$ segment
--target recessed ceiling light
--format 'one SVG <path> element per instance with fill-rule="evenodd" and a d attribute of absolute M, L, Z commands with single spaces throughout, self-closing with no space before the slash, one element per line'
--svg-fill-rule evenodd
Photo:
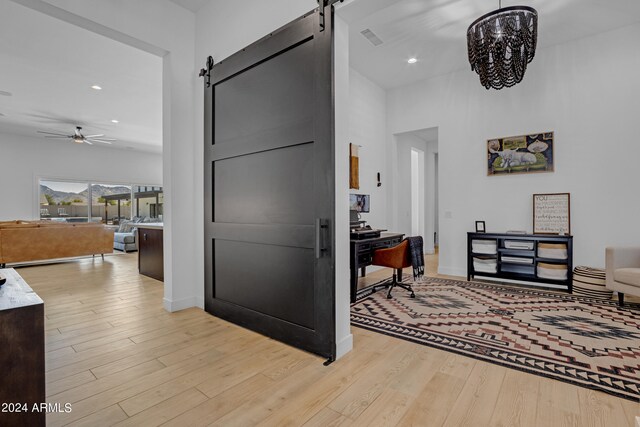
<path fill-rule="evenodd" d="M 406 61 L 410 64 L 415 64 L 417 61 L 418 60 L 414 57 L 411 58 L 407 60 L 409 61 Z"/>
<path fill-rule="evenodd" d="M 119 121 L 114 119 L 110 121 L 113 123 L 117 123 L 115 124 L 119 123 Z"/>
<path fill-rule="evenodd" d="M 102 90 L 102 88 L 101 87 L 97 85 L 95 85 L 91 86 L 92 89 L 97 90 Z"/>
<path fill-rule="evenodd" d="M 4 91 L 0 90 L 0 95 L 5 96 L 12 96 L 12 93 L 7 91 Z"/>

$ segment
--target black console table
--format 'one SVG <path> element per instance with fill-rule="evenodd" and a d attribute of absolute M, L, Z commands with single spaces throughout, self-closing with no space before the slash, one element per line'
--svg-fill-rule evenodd
<path fill-rule="evenodd" d="M 392 247 L 398 245 L 402 240 L 405 234 L 397 233 L 381 233 L 379 237 L 357 240 L 354 239 L 350 240 L 350 267 L 351 303 L 355 302 L 357 288 L 358 274 L 358 270 L 362 269 L 362 276 L 364 276 L 366 267 L 371 264 L 373 252 L 377 249 Z M 398 281 L 402 281 L 402 269 L 398 270 Z"/>
<path fill-rule="evenodd" d="M 469 232 L 467 246 L 467 280 L 480 276 L 490 278 L 523 281 L 564 290 L 572 292 L 573 248 L 573 236 L 569 236 L 533 234 L 517 234 L 479 233 Z M 541 262 L 555 268 L 567 269 L 566 280 L 559 280 L 540 277 L 538 267 Z M 540 253 L 540 244 L 559 244 L 566 247 L 566 257 L 557 257 L 549 258 Z M 474 257 L 476 263 L 486 262 L 496 266 L 494 273 L 477 270 L 478 265 L 474 265 Z M 479 241 L 486 243 L 488 248 L 495 246 L 495 253 L 489 253 L 492 249 L 474 252 L 473 241 Z"/>

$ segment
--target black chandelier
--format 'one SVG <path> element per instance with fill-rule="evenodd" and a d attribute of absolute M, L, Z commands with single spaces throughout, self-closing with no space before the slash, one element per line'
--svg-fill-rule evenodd
<path fill-rule="evenodd" d="M 537 27 L 538 15 L 536 9 L 525 6 L 516 6 L 501 8 L 501 2 L 498 9 L 482 16 L 473 22 L 467 30 L 468 54 L 471 67 L 479 75 L 481 84 L 487 89 L 492 87 L 499 90 L 504 87 L 510 87 L 522 81 L 528 64 L 534 58 L 537 40 Z"/>

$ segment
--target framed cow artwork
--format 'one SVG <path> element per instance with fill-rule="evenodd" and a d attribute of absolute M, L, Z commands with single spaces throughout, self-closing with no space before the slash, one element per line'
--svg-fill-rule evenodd
<path fill-rule="evenodd" d="M 554 132 L 546 132 L 537 134 L 523 135 L 492 139 L 487 141 L 487 175 L 502 175 L 528 173 L 554 172 L 554 156 L 553 152 L 554 144 Z"/>

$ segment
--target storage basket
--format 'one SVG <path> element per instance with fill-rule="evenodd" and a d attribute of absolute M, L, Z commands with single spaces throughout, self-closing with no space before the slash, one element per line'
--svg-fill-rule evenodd
<path fill-rule="evenodd" d="M 568 268 L 566 264 L 554 264 L 548 263 L 538 262 L 537 267 L 537 274 L 538 278 L 553 280 L 559 280 L 557 281 L 567 280 L 568 274 Z"/>
<path fill-rule="evenodd" d="M 538 257 L 544 258 L 555 259 L 567 259 L 567 248 L 566 244 L 540 243 L 538 245 Z"/>
<path fill-rule="evenodd" d="M 497 273 L 497 261 L 494 257 L 493 259 L 489 258 L 489 259 L 474 257 L 473 260 L 474 270 L 477 272 L 481 272 L 494 274 Z"/>
<path fill-rule="evenodd" d="M 480 254 L 497 254 L 497 244 L 496 240 L 472 240 L 472 252 Z"/>

